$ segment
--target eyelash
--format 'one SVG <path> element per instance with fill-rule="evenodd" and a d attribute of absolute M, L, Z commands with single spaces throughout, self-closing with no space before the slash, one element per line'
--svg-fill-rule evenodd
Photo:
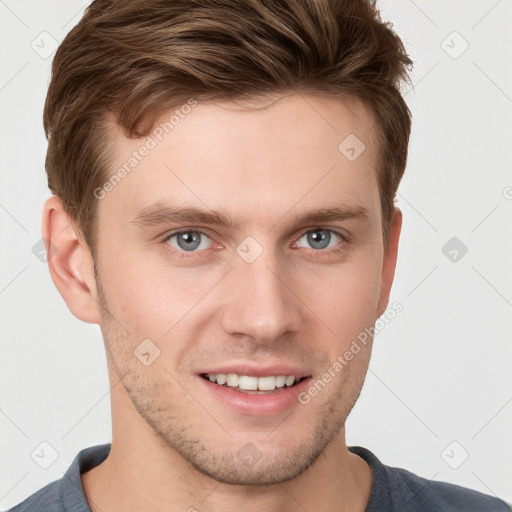
<path fill-rule="evenodd" d="M 336 246 L 329 249 L 319 250 L 311 249 L 309 250 L 319 254 L 319 257 L 336 254 L 341 252 L 344 250 L 344 246 L 348 243 L 347 237 L 336 231 L 328 228 L 318 227 L 314 228 L 310 228 L 299 235 L 294 242 L 297 241 L 305 235 L 312 232 L 323 230 L 333 233 L 341 238 L 341 240 Z M 198 229 L 187 229 L 174 232 L 166 236 L 162 242 L 173 253 L 178 252 L 181 258 L 198 257 L 194 255 L 198 252 L 205 252 L 208 250 L 196 251 L 182 251 L 170 246 L 167 242 L 174 236 L 184 233 L 188 233 L 192 232 L 197 233 L 210 239 L 212 238 L 206 233 Z"/>

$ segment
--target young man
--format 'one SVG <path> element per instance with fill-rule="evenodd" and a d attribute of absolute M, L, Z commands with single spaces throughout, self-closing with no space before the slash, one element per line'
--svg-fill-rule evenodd
<path fill-rule="evenodd" d="M 397 88 L 411 63 L 398 37 L 380 20 L 374 4 L 360 0 L 191 0 L 95 1 L 56 53 L 44 117 L 49 144 L 46 166 L 52 196 L 45 204 L 42 222 L 51 277 L 72 313 L 82 321 L 100 324 L 104 336 L 111 388 L 113 443 L 82 449 L 63 478 L 45 487 L 11 510 L 112 512 L 117 510 L 206 511 L 507 511 L 504 501 L 458 486 L 424 479 L 405 470 L 384 466 L 367 448 L 346 446 L 344 425 L 363 385 L 371 353 L 373 325 L 387 310 L 395 269 L 402 216 L 393 201 L 405 168 L 411 115 Z"/>

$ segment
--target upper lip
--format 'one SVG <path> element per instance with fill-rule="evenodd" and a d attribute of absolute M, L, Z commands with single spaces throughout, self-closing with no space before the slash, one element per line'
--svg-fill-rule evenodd
<path fill-rule="evenodd" d="M 288 364 L 276 364 L 261 366 L 249 363 L 238 363 L 236 364 L 227 364 L 216 367 L 209 367 L 198 372 L 198 374 L 233 374 L 258 377 L 273 376 L 283 375 L 288 376 L 293 375 L 298 378 L 306 377 L 311 375 L 311 373 L 304 369 L 297 366 L 293 366 Z"/>

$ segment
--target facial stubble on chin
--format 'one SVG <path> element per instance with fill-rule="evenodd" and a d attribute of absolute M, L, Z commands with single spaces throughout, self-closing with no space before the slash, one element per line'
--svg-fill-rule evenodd
<path fill-rule="evenodd" d="M 183 390 L 177 381 L 169 382 L 166 376 L 175 372 L 162 370 L 162 365 L 143 366 L 132 352 L 137 342 L 110 309 L 95 260 L 94 269 L 97 292 L 97 300 L 101 309 L 101 325 L 107 356 L 115 369 L 137 413 L 151 428 L 164 449 L 168 448 L 180 456 L 194 469 L 218 482 L 233 485 L 266 485 L 279 484 L 295 478 L 321 459 L 330 443 L 339 435 L 351 410 L 358 399 L 364 377 L 357 384 L 357 393 L 351 399 L 344 393 L 349 376 L 339 378 L 338 386 L 320 406 L 316 406 L 316 414 L 308 415 L 313 424 L 305 439 L 293 446 L 274 448 L 271 444 L 272 435 L 282 428 L 294 428 L 285 419 L 266 436 L 265 441 L 271 449 L 258 448 L 257 443 L 253 444 L 254 436 L 248 435 L 247 440 L 236 445 L 232 434 L 217 425 L 221 418 L 212 418 L 204 407 L 195 398 L 191 401 L 198 409 L 197 417 L 202 416 L 200 420 L 185 422 L 179 412 L 180 405 L 169 400 L 171 393 L 161 393 L 171 384 Z M 259 456 L 253 461 L 237 456 L 244 445 L 253 445 Z M 225 438 L 214 441 L 207 440 L 203 434 L 215 430 Z M 309 407 L 310 405 L 297 404 L 293 407 Z M 184 396 L 180 393 L 174 396 Z"/>

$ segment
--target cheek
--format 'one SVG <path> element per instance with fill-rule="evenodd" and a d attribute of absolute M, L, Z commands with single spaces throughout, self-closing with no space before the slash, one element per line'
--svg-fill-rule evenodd
<path fill-rule="evenodd" d="M 377 254 L 360 254 L 357 258 L 321 274 L 317 274 L 314 280 L 308 279 L 302 280 L 300 296 L 309 307 L 336 333 L 336 337 L 346 340 L 362 331 L 366 327 L 373 325 L 377 317 L 377 313 L 381 282 L 381 267 Z"/>
<path fill-rule="evenodd" d="M 162 259 L 149 262 L 147 255 L 132 255 L 107 262 L 102 266 L 100 274 L 108 305 L 113 315 L 134 335 L 160 339 L 189 313 L 213 287 L 222 275 L 222 271 L 178 267 L 167 263 Z"/>

